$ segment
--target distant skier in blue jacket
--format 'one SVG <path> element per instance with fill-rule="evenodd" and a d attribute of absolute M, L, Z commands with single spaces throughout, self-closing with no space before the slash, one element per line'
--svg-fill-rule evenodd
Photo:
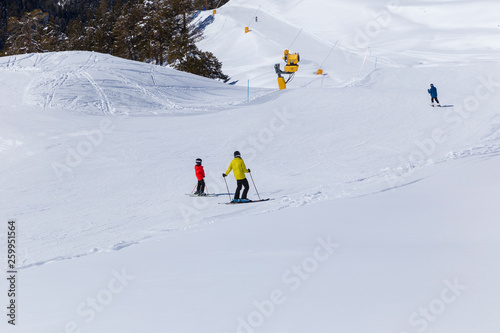
<path fill-rule="evenodd" d="M 439 104 L 436 106 L 440 107 L 441 106 L 439 101 L 438 100 L 437 95 L 437 91 L 436 87 L 432 84 L 430 84 L 430 89 L 428 89 L 428 92 L 431 96 L 431 105 L 434 106 L 434 100 Z"/>

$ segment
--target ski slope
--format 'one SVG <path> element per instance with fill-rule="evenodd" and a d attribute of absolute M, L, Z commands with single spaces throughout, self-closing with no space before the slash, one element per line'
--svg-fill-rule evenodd
<path fill-rule="evenodd" d="M 365 1 L 291 1 L 285 7 L 277 0 L 258 4 L 241 0 L 232 0 L 210 17 L 211 11 L 198 14 L 197 21 L 207 23 L 199 47 L 217 55 L 234 86 L 169 69 L 91 52 L 32 54 L 0 58 L 0 164 L 2 196 L 0 210 L 3 221 L 17 220 L 18 307 L 16 328 L 4 321 L 0 325 L 8 332 L 359 332 L 498 332 L 499 278 L 498 174 L 500 146 L 498 35 L 494 1 L 399 2 Z M 195 185 L 194 160 L 202 157 L 209 193 L 228 193 L 220 173 L 225 172 L 235 149 L 240 151 L 262 198 L 275 198 L 270 202 L 233 206 L 219 205 L 229 197 L 193 198 L 186 196 Z M 278 91 L 274 68 L 287 48 L 301 54 L 300 69 L 286 91 Z M 437 87 L 442 108 L 430 108 L 427 90 L 431 81 Z M 6 272 L 6 227 L 0 233 L 2 266 Z M 365 42 L 359 32 L 379 25 L 381 29 Z M 233 175 L 227 178 L 231 193 L 236 186 Z M 259 198 L 252 183 L 249 197 Z M 7 280 L 2 279 L 0 290 L 8 290 Z M 327 75 L 314 75 L 321 66 Z"/>

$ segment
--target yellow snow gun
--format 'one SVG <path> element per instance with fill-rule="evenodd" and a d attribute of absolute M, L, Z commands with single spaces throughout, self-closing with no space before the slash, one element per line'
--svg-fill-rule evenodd
<path fill-rule="evenodd" d="M 286 84 L 292 80 L 295 74 L 299 67 L 298 63 L 300 60 L 300 55 L 297 53 L 292 53 L 294 54 L 289 53 L 289 50 L 285 50 L 283 59 L 285 62 L 284 70 L 280 70 L 280 64 L 275 64 L 275 70 L 278 77 L 279 90 L 286 89 Z M 286 81 L 282 75 L 289 75 Z"/>

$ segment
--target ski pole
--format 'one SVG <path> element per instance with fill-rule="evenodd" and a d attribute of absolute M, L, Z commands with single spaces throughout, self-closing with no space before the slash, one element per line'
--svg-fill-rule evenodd
<path fill-rule="evenodd" d="M 228 186 L 226 179 L 226 177 L 223 177 L 223 178 L 225 182 L 228 193 L 228 197 L 229 197 L 231 203 L 231 198 Z"/>
<path fill-rule="evenodd" d="M 192 194 L 197 186 L 196 184 L 191 193 Z"/>
<path fill-rule="evenodd" d="M 250 171 L 249 173 L 251 177 L 252 181 L 252 182 L 259 198 L 259 200 L 262 200 L 257 189 L 255 185 L 255 183 L 253 179 L 253 177 Z"/>

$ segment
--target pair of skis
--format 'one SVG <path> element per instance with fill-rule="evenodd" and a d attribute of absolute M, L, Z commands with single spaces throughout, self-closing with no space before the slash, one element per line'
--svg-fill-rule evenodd
<path fill-rule="evenodd" d="M 190 194 L 186 194 L 187 196 L 194 197 L 216 197 L 220 195 L 226 195 L 226 193 L 217 194 L 213 193 L 206 193 L 205 195 L 205 193 L 201 195 L 192 193 Z"/>
<path fill-rule="evenodd" d="M 216 197 L 224 195 L 229 195 L 226 193 L 218 193 L 220 194 L 212 193 L 208 193 L 203 195 L 193 194 L 186 194 L 187 196 L 194 197 Z M 252 200 L 244 202 L 233 202 L 235 201 L 220 203 L 218 204 L 228 204 L 226 205 L 232 204 L 236 204 L 253 203 L 266 201 L 273 200 L 269 198 L 265 198 L 267 199 Z"/>
<path fill-rule="evenodd" d="M 219 203 L 228 205 L 233 204 L 242 204 L 251 203 L 262 202 L 272 200 L 269 198 L 265 199 L 261 199 L 261 198 L 258 191 L 254 181 L 253 178 L 253 177 L 250 171 L 247 172 L 249 173 L 253 184 L 259 198 L 259 200 L 255 200 L 241 201 L 232 201 L 225 203 Z M 226 185 L 226 187 L 229 195 L 229 189 L 225 176 L 225 174 L 223 174 L 223 178 Z"/>
<path fill-rule="evenodd" d="M 250 203 L 263 202 L 271 200 L 274 200 L 270 198 L 262 199 L 261 199 L 252 176 L 250 172 L 250 175 L 258 196 L 259 196 L 259 200 L 254 200 L 242 201 L 244 202 L 238 201 L 239 202 L 232 201 L 224 203 L 218 203 L 220 204 L 224 204 L 228 205 L 233 204 L 243 204 Z M 217 194 L 213 193 L 211 194 L 209 193 L 200 195 L 191 193 L 192 194 L 187 194 L 188 196 L 193 197 L 215 197 L 223 195 L 228 195 L 230 198 L 231 194 L 232 193 L 229 193 L 229 189 L 226 181 L 224 177 L 224 179 L 228 192 L 228 193 L 221 193 Z"/>
<path fill-rule="evenodd" d="M 239 204 L 254 203 L 267 201 L 272 200 L 274 199 L 267 198 L 266 199 L 252 200 L 242 202 L 238 202 L 230 201 L 232 202 L 218 203 L 220 204 L 224 204 L 228 205 L 235 204 Z"/>

